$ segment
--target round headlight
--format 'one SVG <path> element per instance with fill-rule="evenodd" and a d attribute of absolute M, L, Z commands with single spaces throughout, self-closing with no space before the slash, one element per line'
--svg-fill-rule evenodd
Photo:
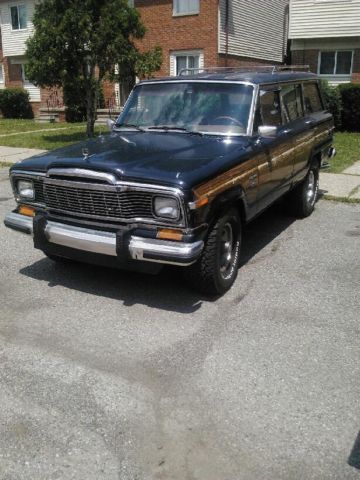
<path fill-rule="evenodd" d="M 28 199 L 30 200 L 34 199 L 35 195 L 33 183 L 32 181 L 24 180 L 19 180 L 17 184 L 17 191 L 21 198 Z"/>
<path fill-rule="evenodd" d="M 175 219 L 179 218 L 179 207 L 178 202 L 175 198 L 167 197 L 155 197 L 154 202 L 154 207 L 155 215 L 159 217 L 171 219 Z"/>

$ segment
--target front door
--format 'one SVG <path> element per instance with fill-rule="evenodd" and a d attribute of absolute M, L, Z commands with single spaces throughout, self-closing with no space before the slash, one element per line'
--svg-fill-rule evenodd
<path fill-rule="evenodd" d="M 254 148 L 260 150 L 262 154 L 259 158 L 258 171 L 259 175 L 258 196 L 258 201 L 259 211 L 263 210 L 275 200 L 279 193 L 283 184 L 289 185 L 293 169 L 293 161 L 291 157 L 289 139 L 287 132 L 283 125 L 280 96 L 280 90 L 278 84 L 264 86 L 260 88 L 258 102 L 255 119 L 254 132 L 256 135 L 259 126 L 267 126 L 276 127 L 276 134 L 269 138 L 260 137 Z"/>

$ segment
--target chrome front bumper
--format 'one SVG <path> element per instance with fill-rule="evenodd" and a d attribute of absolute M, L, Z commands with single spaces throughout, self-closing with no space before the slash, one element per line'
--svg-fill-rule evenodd
<path fill-rule="evenodd" d="M 198 241 L 191 243 L 175 242 L 135 236 L 130 236 L 128 247 L 128 252 L 131 259 L 136 260 L 153 262 L 183 266 L 188 266 L 195 262 L 201 254 L 204 245 L 204 241 Z M 48 242 L 70 248 L 82 251 L 117 257 L 117 237 L 115 233 L 84 228 L 48 221 L 45 228 L 45 235 Z M 33 235 L 33 219 L 13 212 L 6 215 L 4 222 L 7 227 L 26 234 Z"/>

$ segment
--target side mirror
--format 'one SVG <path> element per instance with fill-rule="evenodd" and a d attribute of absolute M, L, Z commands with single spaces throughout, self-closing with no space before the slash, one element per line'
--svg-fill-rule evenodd
<path fill-rule="evenodd" d="M 266 138 L 272 138 L 276 136 L 277 134 L 277 127 L 275 126 L 259 126 L 258 131 L 259 136 Z"/>
<path fill-rule="evenodd" d="M 113 120 L 110 118 L 108 118 L 107 121 L 107 125 L 110 131 L 112 131 L 115 124 L 114 120 Z"/>

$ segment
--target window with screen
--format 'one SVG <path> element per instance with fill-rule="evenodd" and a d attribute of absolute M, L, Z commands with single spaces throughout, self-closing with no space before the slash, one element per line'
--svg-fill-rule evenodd
<path fill-rule="evenodd" d="M 17 30 L 26 29 L 27 27 L 27 21 L 26 6 L 24 5 L 18 5 L 14 6 L 11 6 L 10 10 L 11 16 L 11 20 L 12 30 Z"/>
<path fill-rule="evenodd" d="M 297 85 L 291 85 L 283 87 L 281 91 L 282 100 L 284 117 L 286 122 L 290 122 L 302 117 L 303 117 L 302 99 L 301 90 L 301 85 L 299 84 Z"/>
<path fill-rule="evenodd" d="M 304 100 L 305 112 L 308 114 L 314 113 L 322 110 L 322 104 L 319 89 L 317 83 L 306 83 L 303 85 L 304 95 Z"/>
<path fill-rule="evenodd" d="M 324 51 L 320 52 L 319 65 L 319 75 L 351 75 L 352 71 L 352 65 L 353 51 L 349 50 L 350 51 Z"/>
<path fill-rule="evenodd" d="M 198 14 L 200 9 L 200 0 L 173 0 L 173 14 L 176 15 L 183 15 Z"/>

